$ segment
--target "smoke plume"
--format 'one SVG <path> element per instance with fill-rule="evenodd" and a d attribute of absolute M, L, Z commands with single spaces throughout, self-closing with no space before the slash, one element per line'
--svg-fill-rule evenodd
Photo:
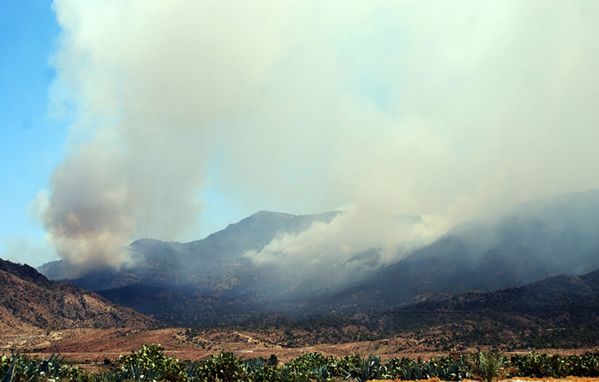
<path fill-rule="evenodd" d="M 201 213 L 199 196 L 208 172 L 218 174 L 215 185 L 241 205 L 299 212 L 343 208 L 347 211 L 328 224 L 317 224 L 301 234 L 281 236 L 261 250 L 248 254 L 254 260 L 296 269 L 300 262 L 307 273 L 327 264 L 352 263 L 358 254 L 377 248 L 376 264 L 392 261 L 412 249 L 432 240 L 463 220 L 495 213 L 516 202 L 552 194 L 598 187 L 599 97 L 599 4 L 589 1 L 464 1 L 442 3 L 424 0 L 319 2 L 315 1 L 89 1 L 55 0 L 54 8 L 63 31 L 54 61 L 59 76 L 53 90 L 52 105 L 73 121 L 69 155 L 54 173 L 44 223 L 61 257 L 76 266 L 118 265 L 126 261 L 125 243 L 140 236 L 175 239 L 191 231 Z M 420 216 L 412 221 L 397 217 L 409 215 Z"/>
<path fill-rule="evenodd" d="M 200 210 L 199 194 L 209 142 L 221 120 L 247 106 L 258 93 L 269 65 L 278 50 L 276 37 L 281 20 L 272 16 L 285 13 L 275 2 L 263 5 L 265 13 L 258 13 L 248 4 L 176 1 L 150 4 L 144 1 L 75 2 L 58 0 L 53 5 L 62 29 L 60 47 L 54 59 L 58 75 L 52 101 L 57 109 L 67 110 L 73 120 L 71 146 L 68 157 L 53 173 L 49 202 L 43 220 L 59 255 L 79 269 L 101 265 L 119 266 L 127 259 L 125 247 L 129 240 L 141 236 L 174 239 L 196 224 Z"/>

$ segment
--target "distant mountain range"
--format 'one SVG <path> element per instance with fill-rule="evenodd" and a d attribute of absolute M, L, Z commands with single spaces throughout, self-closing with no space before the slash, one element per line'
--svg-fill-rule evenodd
<path fill-rule="evenodd" d="M 468 292 L 451 296 L 436 296 L 423 301 L 380 312 L 368 310 L 350 315 L 336 312 L 327 315 L 315 316 L 301 320 L 292 321 L 276 315 L 262 316 L 256 327 L 282 326 L 291 328 L 295 333 L 304 333 L 303 337 L 291 336 L 286 340 L 292 345 L 305 345 L 317 342 L 343 342 L 369 339 L 401 337 L 418 339 L 419 343 L 430 348 L 440 350 L 460 350 L 485 345 L 496 346 L 506 350 L 529 348 L 580 348 L 599 345 L 599 270 L 580 276 L 555 276 L 519 287 L 487 292 Z"/>
<path fill-rule="evenodd" d="M 444 333 L 445 340 L 473 345 L 484 343 L 488 344 L 505 345 L 512 342 L 521 346 L 525 344 L 534 347 L 579 347 L 599 344 L 599 270 L 580 276 L 555 276 L 520 287 L 488 292 L 471 292 L 453 296 L 439 297 L 397 309 L 375 316 L 377 323 L 390 332 L 435 328 Z"/>
<path fill-rule="evenodd" d="M 112 301 L 135 309 L 170 324 L 193 326 L 206 326 L 250 322 L 256 317 L 279 313 L 299 320 L 331 313 L 353 314 L 363 312 L 385 312 L 419 302 L 436 301 L 447 296 L 472 291 L 482 292 L 515 287 L 559 274 L 576 275 L 599 269 L 599 191 L 563 195 L 521 205 L 490 222 L 473 222 L 457 227 L 431 244 L 417 250 L 401 260 L 360 274 L 354 283 L 335 290 L 318 290 L 306 296 L 286 292 L 285 283 L 268 265 L 257 265 L 244 255 L 248 251 L 261 249 L 279 234 L 300 232 L 316 222 L 329 222 L 338 212 L 302 216 L 262 211 L 201 240 L 188 243 L 179 243 L 144 239 L 131 243 L 132 263 L 118 270 L 100 269 L 68 281 L 78 286 L 94 291 Z M 41 266 L 40 271 L 52 279 L 66 279 L 72 272 L 62 260 Z M 377 255 L 374 248 L 364 255 Z"/>
<path fill-rule="evenodd" d="M 481 313 L 513 313 L 558 320 L 563 319 L 557 313 L 570 311 L 580 313 L 588 311 L 599 317 L 599 269 L 581 276 L 554 276 L 520 287 L 488 292 L 469 292 L 452 296 L 437 297 L 388 312 L 390 316 L 416 313 L 461 314 L 474 312 Z M 582 316 L 567 317 L 575 321 Z"/>
<path fill-rule="evenodd" d="M 119 307 L 98 295 L 64 283 L 50 281 L 30 266 L 17 264 L 0 259 L 0 331 L 4 334 L 13 332 L 22 333 L 37 329 L 48 330 L 79 328 L 113 328 L 117 327 L 142 328 L 156 325 L 155 321 L 128 308 Z"/>

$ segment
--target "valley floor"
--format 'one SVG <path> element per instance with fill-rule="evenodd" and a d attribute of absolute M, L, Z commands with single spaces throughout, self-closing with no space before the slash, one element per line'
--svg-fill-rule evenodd
<path fill-rule="evenodd" d="M 156 343 L 164 347 L 166 353 L 180 359 L 191 360 L 199 360 L 221 352 L 231 352 L 243 358 L 269 357 L 272 353 L 284 362 L 307 352 L 317 352 L 338 357 L 353 354 L 367 355 L 372 354 L 380 355 L 384 359 L 396 357 L 421 358 L 427 359 L 434 356 L 445 355 L 451 352 L 436 349 L 411 335 L 371 341 L 360 341 L 330 344 L 320 344 L 291 347 L 285 345 L 277 331 L 260 332 L 227 330 L 194 331 L 183 328 L 165 328 L 151 330 L 129 329 L 75 329 L 47 332 L 37 331 L 15 334 L 0 334 L 0 353 L 15 352 L 25 353 L 37 357 L 44 357 L 50 354 L 58 354 L 72 362 L 91 365 L 102 362 L 106 359 L 113 360 L 122 354 L 137 350 L 144 344 Z M 599 347 L 574 349 L 535 349 L 541 352 L 551 354 L 580 354 L 590 351 L 598 351 Z M 473 349 L 460 349 L 460 352 L 477 351 Z M 514 353 L 526 353 L 529 349 L 523 349 Z"/>

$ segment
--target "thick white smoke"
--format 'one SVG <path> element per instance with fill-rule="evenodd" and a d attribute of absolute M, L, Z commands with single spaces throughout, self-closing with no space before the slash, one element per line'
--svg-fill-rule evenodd
<path fill-rule="evenodd" d="M 463 1 L 442 3 L 430 1 L 199 1 L 146 2 L 141 0 L 85 1 L 56 0 L 54 7 L 63 31 L 55 62 L 59 74 L 53 104 L 72 111 L 73 135 L 71 153 L 54 175 L 44 222 L 62 258 L 83 267 L 101 264 L 118 265 L 127 258 L 122 249 L 130 239 L 142 236 L 173 238 L 193 226 L 201 211 L 198 198 L 207 162 L 218 175 L 217 187 L 235 195 L 239 203 L 290 211 L 325 210 L 350 205 L 349 211 L 326 225 L 318 224 L 302 234 L 280 237 L 260 252 L 248 254 L 255 260 L 296 268 L 298 260 L 314 265 L 345 263 L 371 247 L 382 251 L 377 261 L 391 261 L 412 248 L 433 239 L 461 220 L 500 209 L 514 202 L 543 195 L 599 187 L 598 115 L 595 111 L 599 98 L 599 4 L 588 1 Z M 423 215 L 423 219 L 408 225 L 399 215 Z"/>
<path fill-rule="evenodd" d="M 56 170 L 52 179 L 50 200 L 43 219 L 60 256 L 76 267 L 87 268 L 98 265 L 118 266 L 126 260 L 125 247 L 129 240 L 142 236 L 172 239 L 196 223 L 200 212 L 199 195 L 208 146 L 220 120 L 247 107 L 259 93 L 270 65 L 278 50 L 278 36 L 286 9 L 273 1 L 263 5 L 263 12 L 256 13 L 252 5 L 220 2 L 72 1 L 58 1 L 53 5 L 63 32 L 54 62 L 58 73 L 53 103 L 66 109 L 73 105 L 72 147 L 66 160 Z"/>

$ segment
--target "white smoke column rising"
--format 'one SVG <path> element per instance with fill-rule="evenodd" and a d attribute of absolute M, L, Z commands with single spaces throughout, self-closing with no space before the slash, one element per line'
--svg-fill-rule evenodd
<path fill-rule="evenodd" d="M 310 274 L 323 264 L 343 264 L 368 248 L 380 249 L 379 263 L 392 261 L 466 219 L 500 210 L 514 202 L 545 195 L 599 187 L 598 115 L 595 110 L 599 100 L 599 3 L 587 1 L 426 1 L 188 1 L 151 2 L 135 0 L 85 2 L 58 0 L 54 5 L 63 33 L 56 59 L 58 91 L 54 103 L 64 108 L 75 104 L 72 145 L 68 157 L 54 175 L 44 222 L 62 257 L 83 268 L 101 264 L 118 265 L 126 258 L 121 248 L 131 239 L 141 236 L 172 239 L 193 225 L 200 211 L 197 196 L 203 184 L 206 160 L 219 176 L 214 182 L 244 206 L 305 212 L 351 206 L 350 210 L 327 226 L 317 225 L 300 235 L 280 237 L 260 252 L 249 255 L 258 262 L 276 264 L 293 272 L 299 259 L 311 259 L 303 274 Z M 413 227 L 397 223 L 397 215 L 427 216 Z"/>
<path fill-rule="evenodd" d="M 54 60 L 58 75 L 52 101 L 55 107 L 69 110 L 73 120 L 70 149 L 67 158 L 53 173 L 48 207 L 43 214 L 43 222 L 60 256 L 81 271 L 100 265 L 119 266 L 127 259 L 125 247 L 129 240 L 142 236 L 174 239 L 196 224 L 200 208 L 198 199 L 207 142 L 220 118 L 239 109 L 256 96 L 264 75 L 278 49 L 276 38 L 286 9 L 276 2 L 264 2 L 258 10 L 248 3 L 171 1 L 167 2 L 127 1 L 85 1 L 56 0 L 54 8 L 62 30 L 59 49 Z"/>

